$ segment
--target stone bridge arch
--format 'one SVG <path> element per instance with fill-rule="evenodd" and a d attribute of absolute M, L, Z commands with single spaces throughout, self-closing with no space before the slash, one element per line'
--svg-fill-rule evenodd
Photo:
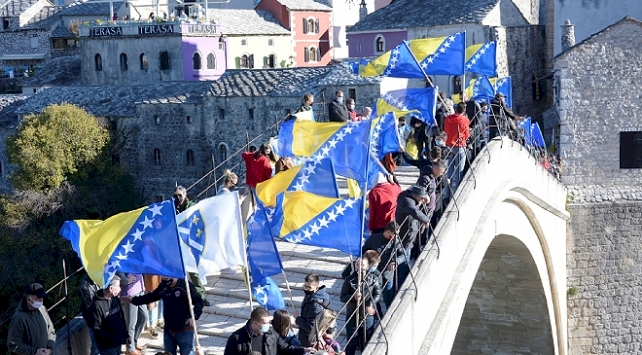
<path fill-rule="evenodd" d="M 567 346 L 566 287 L 566 222 L 569 216 L 565 209 L 566 192 L 563 186 L 539 165 L 524 148 L 508 140 L 491 142 L 476 161 L 456 195 L 457 205 L 451 203 L 436 229 L 441 250 L 424 251 L 413 268 L 417 287 L 408 278 L 383 321 L 385 333 L 377 330 L 364 354 L 535 354 L 550 354 L 565 355 Z"/>

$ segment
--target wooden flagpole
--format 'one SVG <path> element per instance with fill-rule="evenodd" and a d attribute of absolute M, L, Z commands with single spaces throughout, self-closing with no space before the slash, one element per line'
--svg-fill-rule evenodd
<path fill-rule="evenodd" d="M 282 273 L 285 280 L 286 285 L 289 295 L 291 303 L 293 309 L 293 313 L 296 312 L 296 308 L 293 300 L 293 296 L 291 290 L 286 274 L 284 270 L 282 268 Z"/>

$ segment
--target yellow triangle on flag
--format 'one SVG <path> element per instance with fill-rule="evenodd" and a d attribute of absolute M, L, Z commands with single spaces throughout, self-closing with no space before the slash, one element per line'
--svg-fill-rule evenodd
<path fill-rule="evenodd" d="M 303 165 L 299 165 L 277 174 L 271 178 L 257 185 L 256 190 L 257 196 L 265 206 L 269 206 L 272 207 L 276 205 L 276 198 L 279 193 L 285 192 L 299 172 L 302 169 Z"/>
<path fill-rule="evenodd" d="M 344 127 L 348 123 L 335 122 L 325 123 L 321 123 L 305 120 L 299 120 L 297 119 L 293 125 L 292 134 L 293 139 L 292 143 L 292 153 L 297 156 L 309 157 L 321 148 L 337 131 Z"/>
<path fill-rule="evenodd" d="M 286 192 L 283 201 L 283 222 L 279 236 L 285 236 L 299 229 L 307 224 L 335 203 L 341 199 L 325 197 L 302 191 L 297 191 L 293 192 Z"/>
<path fill-rule="evenodd" d="M 485 43 L 482 43 L 478 44 L 472 45 L 466 48 L 465 59 L 467 61 L 471 59 L 479 50 L 484 44 Z"/>
<path fill-rule="evenodd" d="M 441 45 L 448 37 L 440 37 L 436 38 L 432 38 L 414 39 L 409 41 L 409 46 L 412 52 L 415 56 L 418 61 L 421 61 L 430 55 L 433 55 L 438 49 Z"/>
<path fill-rule="evenodd" d="M 360 65 L 359 70 L 359 75 L 366 77 L 379 76 L 383 74 L 388 67 L 389 61 L 391 55 L 391 51 L 389 51 L 371 61 L 365 66 Z"/>

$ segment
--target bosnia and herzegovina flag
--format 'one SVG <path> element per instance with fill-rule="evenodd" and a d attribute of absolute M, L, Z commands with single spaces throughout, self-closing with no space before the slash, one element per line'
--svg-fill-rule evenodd
<path fill-rule="evenodd" d="M 322 160 L 309 159 L 302 164 L 279 173 L 267 180 L 257 185 L 256 190 L 258 199 L 266 206 L 276 206 L 276 198 L 278 194 L 287 191 L 305 191 L 323 196 L 339 198 L 339 191 L 336 181 L 334 167 L 331 160 L 327 158 L 320 159 Z"/>
<path fill-rule="evenodd" d="M 508 108 L 512 108 L 512 80 L 510 76 L 499 78 L 491 78 L 490 80 L 494 87 L 495 93 L 500 93 L 504 94 L 505 98 L 506 105 Z"/>
<path fill-rule="evenodd" d="M 486 101 L 490 102 L 493 98 L 495 94 L 494 87 L 489 78 L 485 76 L 478 77 L 480 78 L 470 80 L 468 85 L 465 90 L 468 98 L 473 99 L 477 101 Z M 451 95 L 451 98 L 455 104 L 460 102 L 460 97 L 458 93 L 455 94 Z"/>
<path fill-rule="evenodd" d="M 416 78 L 425 79 L 427 75 L 463 75 L 465 58 L 465 32 L 461 32 L 446 37 L 415 39 L 408 42 L 403 42 L 392 50 L 368 62 L 361 61 L 358 65 L 358 73 L 363 77 L 380 76 L 385 76 L 401 78 Z M 356 63 L 351 65 L 352 69 L 356 67 Z"/>
<path fill-rule="evenodd" d="M 90 278 L 101 287 L 105 287 L 118 270 L 126 273 L 149 274 L 181 278 L 185 278 L 185 271 L 180 255 L 179 239 L 172 200 L 168 200 L 129 212 L 120 213 L 105 220 L 82 220 L 66 221 L 60 229 L 59 234 L 71 242 L 73 248 L 78 254 Z"/>
<path fill-rule="evenodd" d="M 496 43 L 494 42 L 482 43 L 473 45 L 466 48 L 466 56 L 465 71 L 469 73 L 475 73 L 491 77 L 497 77 Z"/>
<path fill-rule="evenodd" d="M 175 217 L 181 242 L 181 250 L 186 270 L 198 274 L 203 283 L 207 283 L 206 276 L 216 274 L 222 269 L 229 268 L 246 264 L 246 254 L 238 192 L 233 192 L 212 197 L 202 200 Z"/>
<path fill-rule="evenodd" d="M 325 158 L 330 158 L 334 164 L 335 171 L 338 175 L 365 182 L 371 124 L 371 120 L 357 122 L 337 123 L 333 122 L 327 123 L 320 123 L 297 119 L 284 122 L 280 128 L 278 138 L 278 151 L 283 156 L 294 156 L 311 158 L 318 162 Z"/>
<path fill-rule="evenodd" d="M 398 133 L 396 116 L 394 112 L 388 112 L 374 119 L 372 124 L 371 147 L 371 153 L 378 157 L 378 159 L 383 159 L 386 154 L 398 152 L 401 146 L 401 140 Z"/>
<path fill-rule="evenodd" d="M 330 198 L 316 195 L 305 192 L 284 192 L 281 204 L 274 209 L 274 213 L 269 216 L 274 230 L 278 231 L 278 237 L 289 242 L 334 249 L 356 256 L 361 255 L 361 231 L 363 220 L 363 199 L 352 199 Z"/>
<path fill-rule="evenodd" d="M 269 310 L 285 309 L 285 303 L 281 292 L 277 285 L 271 277 L 272 276 L 283 272 L 283 266 L 271 232 L 265 209 L 259 201 L 256 211 L 248 218 L 247 227 L 247 249 L 248 261 L 251 278 L 250 286 L 252 293 L 259 304 Z"/>
<path fill-rule="evenodd" d="M 404 89 L 389 91 L 377 100 L 376 111 L 377 115 L 382 115 L 387 112 L 395 112 L 398 118 L 411 113 L 416 113 L 417 117 L 428 124 L 432 126 L 436 125 L 435 117 L 437 97 L 437 88 L 429 87 L 431 88 L 424 88 Z"/>

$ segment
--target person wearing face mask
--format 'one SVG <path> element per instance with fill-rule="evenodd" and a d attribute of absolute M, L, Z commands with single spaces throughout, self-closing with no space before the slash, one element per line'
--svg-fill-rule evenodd
<path fill-rule="evenodd" d="M 339 90 L 335 94 L 335 98 L 330 103 L 328 108 L 329 114 L 329 122 L 348 122 L 349 116 L 348 110 L 343 100 L 344 96 L 343 92 Z"/>
<path fill-rule="evenodd" d="M 160 285 L 153 291 L 142 296 L 130 297 L 121 297 L 122 302 L 130 302 L 134 305 L 140 305 L 147 304 L 158 301 L 162 299 L 164 305 L 163 312 L 163 317 L 165 322 L 164 329 L 164 350 L 174 355 L 177 355 L 177 346 L 180 350 L 180 355 L 189 355 L 194 349 L 194 325 L 190 311 L 187 290 L 189 286 L 194 316 L 197 321 L 202 314 L 203 304 L 202 299 L 191 282 L 186 284 L 185 280 L 176 278 L 162 277 Z"/>
<path fill-rule="evenodd" d="M 119 355 L 120 353 L 122 344 L 133 344 L 132 339 L 128 336 L 128 332 L 120 302 L 119 295 L 121 291 L 121 278 L 118 276 L 114 276 L 105 289 L 98 290 L 90 311 L 93 315 L 88 325 L 94 333 L 100 355 Z M 127 351 L 126 354 L 137 355 L 141 354 L 140 350 L 133 348 L 132 351 Z"/>
<path fill-rule="evenodd" d="M 358 122 L 362 120 L 362 115 L 358 112 L 356 110 L 356 104 L 354 99 L 350 98 L 349 97 L 346 101 L 346 105 L 348 112 L 349 117 L 351 122 Z"/>
<path fill-rule="evenodd" d="M 36 282 L 23 288 L 23 297 L 12 318 L 9 326 L 7 344 L 9 350 L 12 354 L 19 355 L 50 355 L 55 344 L 56 336 L 55 329 L 46 309 L 43 305 L 43 301 L 47 294 L 42 286 Z"/>
<path fill-rule="evenodd" d="M 369 250 L 358 260 L 356 269 L 349 277 L 345 279 L 342 286 L 340 298 L 342 302 L 346 303 L 346 335 L 348 339 L 356 332 L 358 332 L 346 346 L 345 351 L 346 355 L 355 355 L 357 348 L 363 351 L 376 326 L 375 317 L 377 304 L 381 296 L 381 276 L 377 269 L 380 259 L 379 254 L 375 251 Z M 359 312 L 359 326 L 357 323 L 355 312 Z M 363 330 L 364 326 L 366 331 L 366 338 L 363 337 Z M 361 279 L 362 283 L 358 284 Z"/>
<path fill-rule="evenodd" d="M 309 274 L 305 276 L 304 291 L 305 295 L 301 305 L 301 313 L 294 313 L 296 323 L 299 328 L 299 332 L 298 336 L 303 346 L 311 346 L 317 337 L 316 330 L 324 310 L 330 307 L 330 298 L 324 286 L 319 286 L 319 274 Z"/>
<path fill-rule="evenodd" d="M 262 355 L 303 355 L 309 353 L 313 353 L 314 349 L 290 345 L 283 340 L 271 326 L 269 313 L 265 308 L 257 307 L 251 313 L 250 318 L 246 324 L 241 328 L 237 330 L 229 337 L 225 348 L 224 355 L 250 355 L 256 352 Z"/>

